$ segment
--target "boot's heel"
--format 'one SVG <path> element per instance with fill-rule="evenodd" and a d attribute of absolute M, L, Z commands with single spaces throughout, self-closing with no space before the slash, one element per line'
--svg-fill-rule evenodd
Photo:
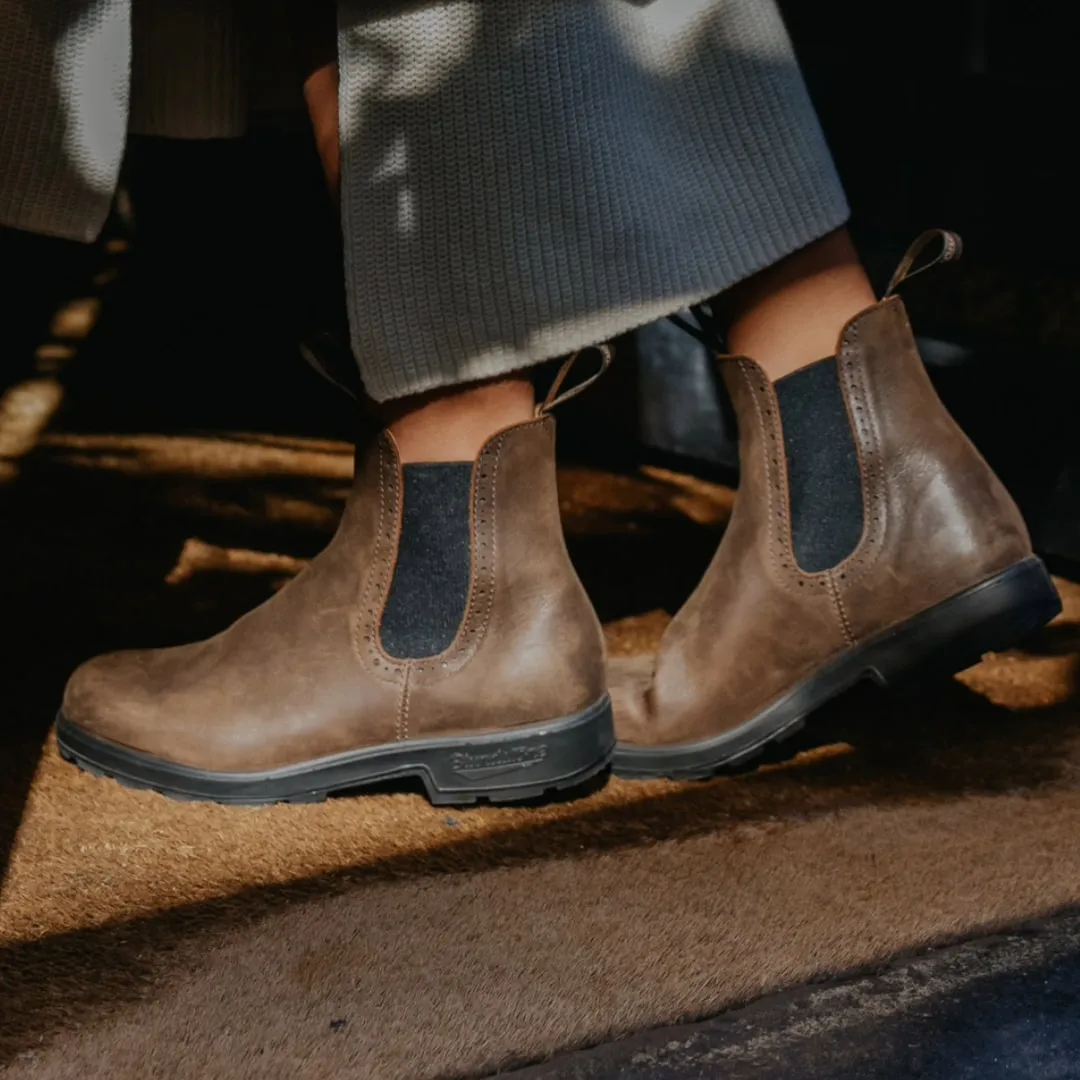
<path fill-rule="evenodd" d="M 615 741 L 610 699 L 606 696 L 589 709 L 575 716 L 490 735 L 416 745 L 416 772 L 421 775 L 433 805 L 460 805 L 483 800 L 496 803 L 538 798 L 550 791 L 575 788 L 601 773 L 610 763 Z"/>
<path fill-rule="evenodd" d="M 1046 624 L 1062 611 L 1061 600 L 1045 567 L 1037 557 L 1030 557 L 997 575 L 933 607 L 866 644 L 864 655 L 866 671 L 881 686 L 955 674 L 977 663 L 986 653 L 1009 648 Z"/>

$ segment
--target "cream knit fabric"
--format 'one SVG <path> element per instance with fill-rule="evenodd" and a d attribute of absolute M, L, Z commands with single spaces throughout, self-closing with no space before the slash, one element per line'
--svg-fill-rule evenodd
<path fill-rule="evenodd" d="M 0 224 L 87 241 L 95 238 L 108 212 L 122 159 L 127 122 L 130 51 L 130 0 L 0 0 Z"/>
<path fill-rule="evenodd" d="M 339 10 L 345 269 L 353 346 L 369 391 L 380 400 L 508 372 L 619 334 L 723 289 L 844 223 L 848 207 L 773 0 L 341 0 Z M 122 144 L 129 0 L 0 0 L 0 222 L 88 238 L 100 226 Z M 223 24 L 215 47 L 204 54 L 218 76 L 137 78 L 134 114 L 164 134 L 231 134 L 241 123 L 242 104 L 227 92 L 237 33 Z M 56 110 L 54 89 L 89 66 L 100 66 L 99 83 L 117 87 L 100 119 L 100 139 L 72 137 L 72 114 Z M 150 6 L 187 0 L 133 0 Z"/>

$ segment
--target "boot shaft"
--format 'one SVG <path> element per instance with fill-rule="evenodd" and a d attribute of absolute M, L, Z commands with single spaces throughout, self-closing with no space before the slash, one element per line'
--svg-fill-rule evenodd
<path fill-rule="evenodd" d="M 445 647 L 406 655 L 391 633 L 394 597 L 406 569 L 414 578 L 424 574 L 424 567 L 402 563 L 403 530 L 411 519 L 404 502 L 409 485 L 390 436 L 380 435 L 359 464 L 356 484 L 338 543 L 368 549 L 367 557 L 357 554 L 364 570 L 356 638 L 360 660 L 384 682 L 396 685 L 402 695 L 400 738 L 442 734 L 457 728 L 468 712 L 478 728 L 502 728 L 535 720 L 538 715 L 564 716 L 588 707 L 604 694 L 603 637 L 599 622 L 569 558 L 560 521 L 554 450 L 555 424 L 551 416 L 507 429 L 489 440 L 471 468 L 461 556 L 468 561 L 452 631 L 444 636 Z M 450 614 L 444 604 L 440 613 L 415 611 L 415 618 L 437 617 L 441 625 L 430 629 L 429 641 L 444 635 Z M 434 591 L 448 583 L 431 581 Z"/>
<path fill-rule="evenodd" d="M 785 424 L 784 385 L 774 386 L 753 362 L 741 358 L 723 361 L 722 370 L 739 419 L 742 480 L 731 532 L 770 551 L 766 566 L 797 594 L 834 608 L 845 636 L 854 639 L 892 619 L 898 621 L 961 588 L 974 585 L 1031 554 L 1029 535 L 1012 498 L 938 398 L 923 364 L 901 299 L 892 296 L 858 315 L 844 328 L 833 364 L 842 411 L 841 430 L 821 430 L 819 439 L 846 440 L 853 456 L 850 470 L 839 466 L 824 480 L 835 488 L 817 505 L 798 506 L 800 471 Z M 816 529 L 832 533 L 833 563 L 808 563 L 799 541 L 799 513 L 815 518 Z M 857 483 L 857 528 L 852 531 L 850 499 L 839 489 Z M 830 507 L 843 507 L 830 521 Z M 842 462 L 844 454 L 833 452 L 832 460 Z"/>
<path fill-rule="evenodd" d="M 408 773 L 421 773 L 434 799 L 557 786 L 602 765 L 611 746 L 601 628 L 569 560 L 560 526 L 555 476 L 553 421 L 546 418 L 505 430 L 491 439 L 470 469 L 464 536 L 468 561 L 464 598 L 445 648 L 416 650 L 416 656 L 392 655 L 383 642 L 383 624 L 400 561 L 405 493 L 404 472 L 391 438 L 381 434 L 360 451 L 353 489 L 334 541 L 294 581 L 221 633 L 205 641 L 168 649 L 109 654 L 83 665 L 68 684 L 62 710 L 84 755 L 100 754 L 103 771 L 133 769 L 142 783 L 199 797 L 268 800 L 299 797 Z M 118 760 L 116 746 L 143 757 Z"/>

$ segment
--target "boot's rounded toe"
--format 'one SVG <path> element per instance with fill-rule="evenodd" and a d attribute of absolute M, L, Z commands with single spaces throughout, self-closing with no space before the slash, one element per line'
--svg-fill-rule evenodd
<path fill-rule="evenodd" d="M 142 687 L 146 653 L 133 651 L 106 654 L 85 662 L 71 676 L 65 689 L 60 714 L 63 720 L 90 735 L 136 749 L 145 749 L 139 744 L 146 733 L 150 702 Z"/>

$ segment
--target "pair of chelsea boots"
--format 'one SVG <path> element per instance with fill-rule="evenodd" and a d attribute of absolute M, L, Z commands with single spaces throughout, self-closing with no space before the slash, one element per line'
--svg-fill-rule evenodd
<path fill-rule="evenodd" d="M 419 777 L 433 803 L 508 802 L 580 785 L 610 766 L 624 777 L 705 777 L 748 758 L 800 726 L 810 713 L 866 676 L 885 685 L 925 664 L 957 672 L 992 650 L 1008 647 L 1057 615 L 1061 604 L 1009 494 L 942 405 L 922 364 L 902 300 L 889 295 L 845 326 L 835 355 L 774 384 L 750 358 L 717 359 L 738 422 L 741 476 L 733 517 L 699 586 L 667 628 L 656 656 L 606 665 L 602 629 L 566 552 L 556 487 L 554 422 L 545 404 L 535 420 L 496 433 L 471 465 L 402 466 L 389 433 L 358 447 L 353 487 L 335 539 L 294 582 L 216 637 L 186 647 L 107 654 L 82 665 L 69 682 L 58 721 L 59 751 L 84 769 L 176 797 L 234 803 L 306 801 L 396 778 Z"/>

